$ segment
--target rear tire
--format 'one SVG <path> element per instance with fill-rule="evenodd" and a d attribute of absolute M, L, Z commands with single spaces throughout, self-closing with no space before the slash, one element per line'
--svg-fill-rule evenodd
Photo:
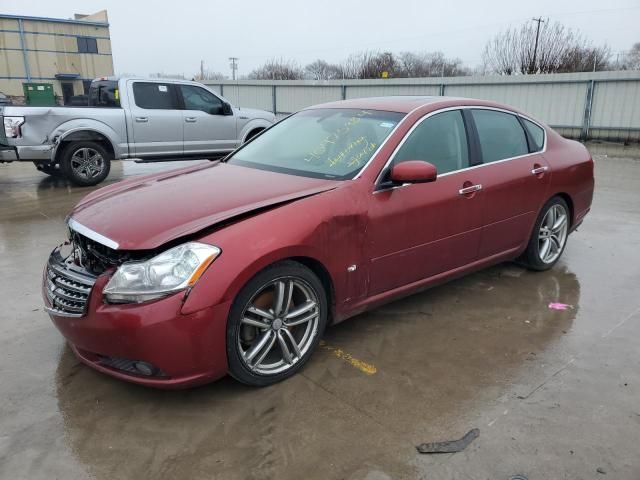
<path fill-rule="evenodd" d="M 60 169 L 63 175 L 73 183 L 78 186 L 91 186 L 96 185 L 103 181 L 109 174 L 111 160 L 110 155 L 107 151 L 100 143 L 89 141 L 81 141 L 79 142 L 73 142 L 66 146 L 60 155 Z"/>
<path fill-rule="evenodd" d="M 323 284 L 308 267 L 293 261 L 285 261 L 269 267 L 259 273 L 243 287 L 232 305 L 227 325 L 227 354 L 230 374 L 240 382 L 253 386 L 267 386 L 286 379 L 301 370 L 317 347 L 326 326 L 328 315 L 328 302 Z"/>
<path fill-rule="evenodd" d="M 542 271 L 552 268 L 560 258 L 566 246 L 570 224 L 570 211 L 566 202 L 560 196 L 554 196 L 543 207 L 536 221 L 526 250 L 521 258 L 522 263 L 531 270 Z"/>

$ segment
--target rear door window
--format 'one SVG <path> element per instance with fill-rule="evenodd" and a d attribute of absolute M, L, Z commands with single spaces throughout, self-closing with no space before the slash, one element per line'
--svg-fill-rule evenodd
<path fill-rule="evenodd" d="M 177 109 L 177 103 L 173 85 L 153 82 L 134 82 L 133 87 L 134 101 L 137 106 L 144 109 Z"/>
<path fill-rule="evenodd" d="M 529 150 L 526 137 L 525 132 L 516 116 L 508 113 L 491 110 L 477 109 L 473 109 L 472 114 L 476 127 L 478 133 L 483 162 L 488 163 L 528 154 Z"/>
<path fill-rule="evenodd" d="M 120 99 L 118 87 L 118 82 L 113 80 L 99 80 L 91 82 L 89 89 L 89 98 L 88 105 L 93 107 L 120 108 Z"/>

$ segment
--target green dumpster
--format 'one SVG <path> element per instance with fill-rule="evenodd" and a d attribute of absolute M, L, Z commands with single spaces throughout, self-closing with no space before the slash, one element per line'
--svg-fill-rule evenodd
<path fill-rule="evenodd" d="M 23 83 L 23 88 L 26 104 L 32 106 L 55 106 L 56 104 L 55 96 L 52 83 Z"/>

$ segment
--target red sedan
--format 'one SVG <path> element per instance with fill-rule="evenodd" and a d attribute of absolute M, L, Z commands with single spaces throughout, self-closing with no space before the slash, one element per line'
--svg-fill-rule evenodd
<path fill-rule="evenodd" d="M 96 191 L 85 197 L 69 216 L 70 241 L 53 251 L 44 272 L 43 293 L 47 312 L 82 361 L 93 368 L 125 380 L 156 387 L 180 387 L 208 382 L 228 374 L 249 385 L 268 385 L 293 375 L 307 363 L 327 326 L 394 299 L 499 262 L 517 260 L 534 270 L 550 269 L 563 253 L 568 236 L 583 220 L 590 208 L 594 186 L 592 158 L 582 144 L 562 138 L 547 126 L 514 109 L 486 101 L 440 97 L 393 97 L 350 100 L 312 107 L 284 119 L 221 161 L 125 181 Z"/>

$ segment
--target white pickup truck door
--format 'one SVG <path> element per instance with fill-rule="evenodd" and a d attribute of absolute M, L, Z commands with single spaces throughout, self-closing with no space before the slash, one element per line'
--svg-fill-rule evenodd
<path fill-rule="evenodd" d="M 223 101 L 211 92 L 199 86 L 183 84 L 178 84 L 184 103 L 183 117 L 184 139 L 184 155 L 207 155 L 219 153 L 225 153 L 234 149 L 238 146 L 237 133 L 237 120 L 235 115 L 224 115 L 223 110 Z"/>
<path fill-rule="evenodd" d="M 130 110 L 132 130 L 130 145 L 136 157 L 170 157 L 183 155 L 183 118 L 179 106 L 178 94 L 175 84 L 150 81 L 131 81 L 131 94 Z"/>

